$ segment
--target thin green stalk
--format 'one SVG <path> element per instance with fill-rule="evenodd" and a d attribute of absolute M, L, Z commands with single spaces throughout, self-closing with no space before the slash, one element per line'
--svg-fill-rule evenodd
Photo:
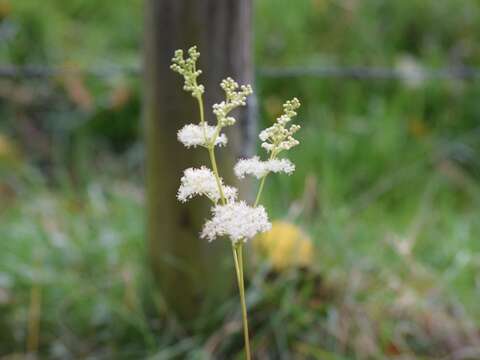
<path fill-rule="evenodd" d="M 204 137 L 206 140 L 206 123 L 204 119 L 204 111 L 203 100 L 202 96 L 201 96 L 196 97 L 196 98 L 199 105 L 200 119 L 200 124 L 203 128 Z"/>
<path fill-rule="evenodd" d="M 226 203 L 225 194 L 224 196 L 223 188 L 220 181 L 220 178 L 216 162 L 215 155 L 213 147 L 209 147 L 208 150 L 210 159 L 215 177 L 218 189 L 219 189 L 221 200 L 223 205 L 227 204 Z"/>
<path fill-rule="evenodd" d="M 207 145 L 207 148 L 209 155 L 210 160 L 219 192 L 222 204 L 225 205 L 226 201 L 221 183 L 217 165 L 214 150 L 214 144 L 216 137 L 215 135 L 213 139 L 211 139 L 212 143 Z M 204 113 L 203 99 L 202 96 L 196 97 L 199 106 L 200 118 L 200 125 L 203 125 L 203 130 L 205 139 L 207 139 L 206 132 L 206 125 Z"/>
<path fill-rule="evenodd" d="M 248 319 L 245 296 L 243 265 L 243 253 L 242 249 L 243 245 L 240 241 L 238 245 L 232 244 L 232 248 L 236 273 L 237 281 L 239 289 L 242 312 L 242 317 L 243 327 L 245 346 L 246 360 L 251 360 L 248 326 Z M 226 205 L 226 200 L 221 183 L 214 150 L 215 140 L 220 130 L 218 125 L 212 141 L 207 146 L 207 147 L 212 168 L 220 195 L 222 204 Z M 203 98 L 200 95 L 197 99 L 199 105 L 200 117 L 200 124 L 203 125 L 204 137 L 206 138 L 206 124 L 204 116 Z"/>
<path fill-rule="evenodd" d="M 258 205 L 263 189 L 267 175 L 263 176 L 260 182 L 260 183 L 256 198 L 254 205 L 255 208 Z"/>
<path fill-rule="evenodd" d="M 266 178 L 268 174 L 267 174 L 263 176 L 260 181 L 259 189 L 258 189 L 254 205 L 255 208 L 259 203 L 260 199 L 264 186 L 266 179 Z M 270 160 L 274 159 L 277 154 L 276 152 L 272 151 L 271 156 L 270 154 L 269 160 Z"/>
<path fill-rule="evenodd" d="M 246 360 L 251 360 L 250 345 L 249 341 L 248 318 L 245 296 L 245 292 L 243 272 L 243 245 L 240 241 L 237 245 L 232 244 L 232 247 L 234 259 L 238 285 L 240 294 L 240 298 L 242 313 L 242 317 L 244 338 L 246 358 Z"/>

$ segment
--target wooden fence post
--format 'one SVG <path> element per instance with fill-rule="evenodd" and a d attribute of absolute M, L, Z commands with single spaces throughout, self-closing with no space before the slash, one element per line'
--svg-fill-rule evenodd
<path fill-rule="evenodd" d="M 195 100 L 182 90 L 182 79 L 169 68 L 174 50 L 180 48 L 185 49 L 196 44 L 201 53 L 200 68 L 204 71 L 198 80 L 205 85 L 206 116 L 212 121 L 211 108 L 213 103 L 221 101 L 224 96 L 219 86 L 220 81 L 227 76 L 231 76 L 240 83 L 252 82 L 251 39 L 252 4 L 250 0 L 146 0 L 144 49 L 145 55 L 144 89 L 145 93 L 144 111 L 146 151 L 146 158 L 148 247 L 151 266 L 155 280 L 170 309 L 183 319 L 190 320 L 212 299 L 221 299 L 234 283 L 234 272 L 224 272 L 225 267 L 231 268 L 229 243 L 218 241 L 210 244 L 198 236 L 204 221 L 210 215 L 206 199 L 195 199 L 186 204 L 177 203 L 176 194 L 184 168 L 208 164 L 207 158 L 200 149 L 185 149 L 176 139 L 177 130 L 187 123 L 199 121 Z M 234 159 L 244 153 L 248 142 L 247 133 L 251 132 L 252 124 L 247 115 L 248 110 L 242 110 L 238 117 L 243 126 L 233 126 L 229 133 L 229 147 L 218 152 L 221 169 L 230 169 L 229 173 L 221 174 L 229 184 L 234 180 L 231 171 Z"/>

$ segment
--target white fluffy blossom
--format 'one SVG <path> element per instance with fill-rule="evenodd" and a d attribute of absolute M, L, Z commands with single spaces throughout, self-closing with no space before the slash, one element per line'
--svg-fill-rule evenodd
<path fill-rule="evenodd" d="M 204 166 L 200 168 L 189 168 L 184 171 L 184 175 L 181 179 L 181 184 L 178 190 L 177 197 L 180 201 L 185 202 L 197 195 L 202 195 L 206 196 L 216 203 L 221 197 L 215 177 L 212 171 Z M 237 194 L 237 189 L 233 187 L 223 185 L 222 179 L 220 179 L 221 184 L 224 195 L 227 201 L 235 201 Z"/>
<path fill-rule="evenodd" d="M 276 173 L 283 172 L 290 175 L 295 170 L 295 166 L 292 162 L 287 159 L 273 159 L 265 161 L 261 161 L 257 155 L 255 157 L 247 159 L 240 159 L 234 167 L 234 171 L 237 177 L 242 179 L 247 175 L 251 175 L 257 178 L 261 178 L 266 175 L 270 172 L 274 172 Z"/>
<path fill-rule="evenodd" d="M 226 205 L 217 205 L 212 210 L 213 216 L 211 220 L 207 221 L 201 234 L 202 238 L 207 238 L 211 241 L 218 237 L 223 236 L 229 237 L 232 242 L 245 241 L 253 237 L 258 233 L 264 232 L 270 230 L 271 226 L 266 212 L 264 206 L 250 207 L 243 201 L 230 203 Z"/>
<path fill-rule="evenodd" d="M 188 124 L 178 131 L 177 138 L 182 143 L 188 148 L 192 146 L 195 147 L 199 145 L 202 146 L 207 146 L 207 143 L 211 141 L 216 131 L 216 127 L 205 124 L 205 125 Z M 220 134 L 215 141 L 215 145 L 223 146 L 227 144 L 227 138 L 225 134 Z"/>
<path fill-rule="evenodd" d="M 238 193 L 238 192 L 237 188 L 231 186 L 225 185 L 222 184 L 222 188 L 224 195 L 225 199 L 226 197 L 227 202 L 232 202 L 236 200 Z M 220 195 L 218 198 L 214 199 L 214 201 L 218 201 L 220 199 Z"/>

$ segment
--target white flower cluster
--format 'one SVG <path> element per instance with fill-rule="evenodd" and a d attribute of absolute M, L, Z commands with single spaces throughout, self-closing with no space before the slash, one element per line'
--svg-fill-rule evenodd
<path fill-rule="evenodd" d="M 216 126 L 209 125 L 204 121 L 203 104 L 202 96 L 205 88 L 197 83 L 197 79 L 202 71 L 196 69 L 196 63 L 200 55 L 194 46 L 188 50 L 188 57 L 184 58 L 183 50 L 177 50 L 173 58 L 171 68 L 183 76 L 185 81 L 184 90 L 189 92 L 199 101 L 200 117 L 200 124 L 187 124 L 177 132 L 178 140 L 188 148 L 199 146 L 206 147 L 209 151 L 213 171 L 206 167 L 185 169 L 177 195 L 178 200 L 184 202 L 198 195 L 206 196 L 215 204 L 212 210 L 213 216 L 204 226 L 201 236 L 211 241 L 219 236 L 227 236 L 233 243 L 244 242 L 262 232 L 268 231 L 271 227 L 267 214 L 263 206 L 256 206 L 267 174 L 271 172 L 291 174 L 296 168 L 288 159 L 280 159 L 276 156 L 283 150 L 287 150 L 299 143 L 293 138 L 293 134 L 299 129 L 299 125 L 286 126 L 296 114 L 295 110 L 301 105 L 296 98 L 284 103 L 284 113 L 278 118 L 273 126 L 262 131 L 259 136 L 262 141 L 262 145 L 270 154 L 269 160 L 261 161 L 258 156 L 248 159 L 240 159 L 233 169 L 235 173 L 240 179 L 249 174 L 262 179 L 254 206 L 249 206 L 243 201 L 237 201 L 237 189 L 233 187 L 224 185 L 223 179 L 219 176 L 215 160 L 214 147 L 227 144 L 227 137 L 220 133 L 223 127 L 233 125 L 236 120 L 230 113 L 237 108 L 246 105 L 247 96 L 253 93 L 250 85 L 240 85 L 231 78 L 224 79 L 220 85 L 225 93 L 225 100 L 213 106 L 213 112 L 217 120 Z"/>
<path fill-rule="evenodd" d="M 194 168 L 189 168 L 184 171 L 184 175 L 181 179 L 181 184 L 177 193 L 177 197 L 181 202 L 185 202 L 197 195 L 206 196 L 215 203 L 219 201 L 221 197 L 216 179 L 212 171 L 204 166 L 198 169 Z M 233 187 L 223 185 L 222 179 L 219 179 L 223 193 L 227 201 L 231 202 L 235 200 L 237 196 L 237 189 Z"/>
<path fill-rule="evenodd" d="M 270 230 L 271 226 L 266 212 L 263 206 L 250 207 L 243 201 L 221 205 L 217 205 L 212 210 L 213 216 L 211 220 L 207 221 L 203 229 L 201 236 L 211 241 L 220 236 L 228 236 L 234 244 L 239 241 L 245 241 L 250 238 L 253 238 L 256 234 Z"/>
<path fill-rule="evenodd" d="M 245 106 L 247 96 L 253 93 L 253 91 L 250 85 L 240 85 L 231 78 L 227 78 L 222 81 L 220 85 L 225 92 L 226 100 L 218 104 L 213 104 L 213 112 L 216 116 L 218 125 L 221 127 L 233 125 L 236 121 L 234 117 L 228 116 L 231 111 L 240 106 Z"/>
<path fill-rule="evenodd" d="M 297 145 L 300 142 L 293 138 L 293 134 L 297 132 L 300 128 L 300 125 L 291 125 L 289 129 L 285 126 L 298 114 L 294 111 L 300 107 L 300 101 L 296 98 L 288 101 L 283 105 L 284 109 L 284 113 L 276 120 L 275 124 L 261 132 L 259 137 L 262 141 L 262 147 L 268 151 L 276 155 L 283 150 L 288 150 Z"/>
<path fill-rule="evenodd" d="M 185 59 L 184 58 L 183 50 L 180 49 L 175 51 L 170 68 L 174 71 L 180 74 L 184 77 L 184 85 L 183 89 L 186 91 L 191 92 L 193 97 L 200 97 L 204 92 L 204 86 L 197 84 L 197 77 L 203 72 L 196 69 L 196 62 L 200 55 L 195 46 L 192 47 L 188 49 L 188 53 L 189 57 Z"/>
<path fill-rule="evenodd" d="M 287 174 L 292 174 L 295 169 L 295 165 L 287 159 L 272 159 L 265 161 L 261 161 L 257 155 L 255 157 L 247 159 L 242 159 L 238 161 L 234 168 L 234 171 L 237 177 L 241 179 L 247 175 L 251 175 L 259 179 L 265 176 L 270 172 L 278 173 L 283 172 Z"/>
<path fill-rule="evenodd" d="M 205 123 L 202 125 L 188 124 L 178 131 L 177 136 L 178 140 L 182 143 L 188 148 L 194 146 L 192 147 L 201 146 L 208 147 L 216 133 L 216 127 L 208 125 Z M 214 141 L 214 145 L 222 146 L 226 145 L 228 140 L 225 134 L 219 134 Z"/>

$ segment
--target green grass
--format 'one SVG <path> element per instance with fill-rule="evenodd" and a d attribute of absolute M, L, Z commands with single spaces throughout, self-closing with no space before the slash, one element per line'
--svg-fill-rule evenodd
<path fill-rule="evenodd" d="M 370 356 L 381 358 L 397 352 L 414 354 L 418 358 L 434 358 L 459 349 L 444 342 L 453 335 L 466 336 L 480 323 L 479 290 L 476 284 L 479 267 L 479 247 L 476 235 L 480 229 L 478 218 L 480 207 L 478 185 L 453 163 L 417 161 L 399 168 L 392 160 L 372 150 L 385 140 L 377 137 L 362 147 L 363 136 L 330 129 L 327 118 L 320 129 L 318 123 L 307 124 L 300 135 L 304 139 L 292 157 L 298 168 L 294 177 L 268 179 L 266 199 L 274 218 L 288 218 L 304 228 L 314 240 L 316 255 L 312 270 L 296 270 L 275 274 L 257 264 L 251 273 L 248 290 L 254 346 L 257 356 L 289 359 L 295 354 L 301 358 L 336 359 Z M 116 174 L 94 176 L 93 171 L 85 188 L 68 183 L 53 188 L 29 173 L 14 175 L 16 196 L 2 212 L 0 226 L 1 248 L 0 283 L 5 299 L 1 304 L 1 354 L 23 351 L 26 343 L 32 288 L 41 291 L 40 348 L 45 357 L 94 356 L 101 358 L 124 358 L 152 356 L 159 359 L 178 358 L 206 359 L 211 351 L 218 356 L 241 354 L 240 319 L 234 290 L 229 301 L 199 320 L 191 333 L 185 333 L 168 313 L 158 296 L 150 287 L 144 250 L 143 186 L 140 181 Z M 361 148 L 361 156 L 352 152 L 340 153 L 336 143 L 351 142 L 352 149 Z M 374 169 L 362 172 L 362 162 L 386 169 L 375 176 Z M 404 143 L 399 135 L 392 135 L 397 148 L 400 152 Z M 410 242 L 410 251 L 401 252 L 398 248 L 405 240 Z M 358 185 L 351 180 L 362 174 L 370 175 Z M 305 193 L 305 179 L 309 177 L 313 183 Z M 341 157 L 360 156 L 356 162 Z M 289 207 L 297 201 L 296 211 Z M 460 346 L 471 345 L 467 339 Z"/>
<path fill-rule="evenodd" d="M 127 336 L 137 339 L 141 351 L 146 340 L 144 315 L 139 309 L 139 298 L 126 298 L 129 291 L 137 297 L 139 276 L 143 274 L 144 263 L 143 244 L 143 210 L 134 186 L 127 183 L 118 182 L 115 188 L 107 190 L 106 184 L 91 183 L 81 195 L 73 188 L 60 192 L 44 187 L 23 189 L 21 196 L 2 216 L 0 229 L 2 261 L 0 271 L 4 278 L 8 300 L 3 306 L 1 319 L 2 325 L 1 354 L 22 350 L 25 342 L 31 288 L 38 287 L 41 293 L 41 344 L 47 355 L 53 351 L 66 351 L 65 356 L 91 350 L 81 348 L 86 345 L 94 348 L 115 339 L 119 341 L 126 336 L 126 329 L 130 329 Z M 132 301 L 126 306 L 126 300 Z"/>

